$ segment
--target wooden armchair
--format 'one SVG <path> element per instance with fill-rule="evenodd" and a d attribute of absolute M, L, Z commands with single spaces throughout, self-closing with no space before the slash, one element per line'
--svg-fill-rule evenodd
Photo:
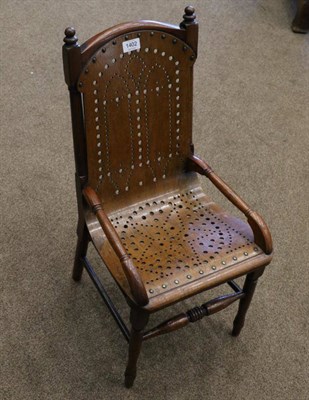
<path fill-rule="evenodd" d="M 240 299 L 232 333 L 235 337 L 240 333 L 257 281 L 272 258 L 272 243 L 269 231 L 261 216 L 250 208 L 208 165 L 194 154 L 192 139 L 192 92 L 193 66 L 197 56 L 198 29 L 194 9 L 189 5 L 179 27 L 159 22 L 143 21 L 121 24 L 98 34 L 79 46 L 74 28 L 66 28 L 63 49 L 64 72 L 70 95 L 76 169 L 76 186 L 79 217 L 77 232 L 78 238 L 73 275 L 73 280 L 80 281 L 84 266 L 129 344 L 129 356 L 125 376 L 125 386 L 132 387 L 136 374 L 136 364 L 143 341 L 175 330 L 221 310 Z M 130 308 L 131 331 L 126 327 L 86 256 L 88 241 L 91 241 L 122 292 Z M 228 284 L 233 292 L 206 302 L 147 331 L 145 329 L 151 313 L 222 284 Z M 197 175 L 204 175 L 247 217 L 248 223 L 230 215 L 203 193 Z M 240 288 L 232 279 L 246 275 L 244 287 Z"/>

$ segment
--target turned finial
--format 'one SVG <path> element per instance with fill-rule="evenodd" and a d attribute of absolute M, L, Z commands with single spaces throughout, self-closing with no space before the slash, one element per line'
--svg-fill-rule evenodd
<path fill-rule="evenodd" d="M 64 41 L 66 45 L 75 45 L 77 43 L 78 39 L 76 35 L 75 36 L 76 32 L 75 29 L 72 27 L 68 27 L 67 29 L 66 27 L 64 34 L 65 32 L 65 38 L 62 40 Z"/>
<path fill-rule="evenodd" d="M 196 18 L 195 10 L 193 6 L 190 5 L 185 8 L 185 13 L 183 16 L 183 20 L 180 25 L 181 28 L 184 28 L 189 25 L 197 23 L 196 22 L 195 20 Z"/>

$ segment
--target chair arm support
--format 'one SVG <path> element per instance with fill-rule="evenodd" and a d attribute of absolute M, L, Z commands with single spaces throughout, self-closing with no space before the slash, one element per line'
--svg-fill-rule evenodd
<path fill-rule="evenodd" d="M 248 204 L 216 174 L 208 164 L 193 154 L 188 160 L 188 167 L 190 171 L 196 172 L 207 177 L 225 197 L 245 215 L 252 230 L 253 231 L 255 243 L 267 254 L 271 253 L 273 249 L 271 235 L 268 227 L 261 216 L 255 211 L 251 210 Z"/>
<path fill-rule="evenodd" d="M 100 224 L 109 242 L 120 261 L 135 301 L 139 306 L 143 306 L 147 305 L 149 301 L 144 284 L 137 270 L 122 244 L 120 239 L 116 231 L 102 207 L 101 202 L 97 194 L 90 186 L 86 186 L 83 190 L 83 194 L 88 204 L 93 212 L 97 217 Z"/>

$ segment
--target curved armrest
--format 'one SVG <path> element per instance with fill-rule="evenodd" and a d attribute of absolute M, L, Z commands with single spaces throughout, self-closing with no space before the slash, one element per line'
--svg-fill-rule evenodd
<path fill-rule="evenodd" d="M 88 204 L 93 212 L 97 217 L 100 224 L 109 242 L 120 261 L 131 290 L 134 299 L 138 305 L 145 306 L 149 301 L 144 284 L 137 270 L 122 244 L 120 238 L 102 207 L 101 202 L 95 191 L 91 187 L 87 186 L 83 190 L 83 194 Z"/>
<path fill-rule="evenodd" d="M 228 186 L 212 169 L 208 164 L 196 156 L 192 155 L 189 159 L 188 166 L 190 171 L 194 171 L 209 178 L 210 180 L 228 200 L 238 208 L 247 218 L 254 235 L 255 242 L 266 254 L 270 254 L 273 250 L 271 234 L 266 224 L 261 216 L 255 211 L 251 210 L 247 203 L 241 199 L 241 197 Z"/>

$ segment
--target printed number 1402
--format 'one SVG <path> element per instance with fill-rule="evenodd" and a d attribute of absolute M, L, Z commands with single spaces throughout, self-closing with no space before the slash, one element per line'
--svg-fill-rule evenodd
<path fill-rule="evenodd" d="M 124 53 L 134 51 L 140 49 L 140 39 L 138 38 L 134 39 L 132 39 L 124 42 L 122 43 L 123 51 Z"/>

